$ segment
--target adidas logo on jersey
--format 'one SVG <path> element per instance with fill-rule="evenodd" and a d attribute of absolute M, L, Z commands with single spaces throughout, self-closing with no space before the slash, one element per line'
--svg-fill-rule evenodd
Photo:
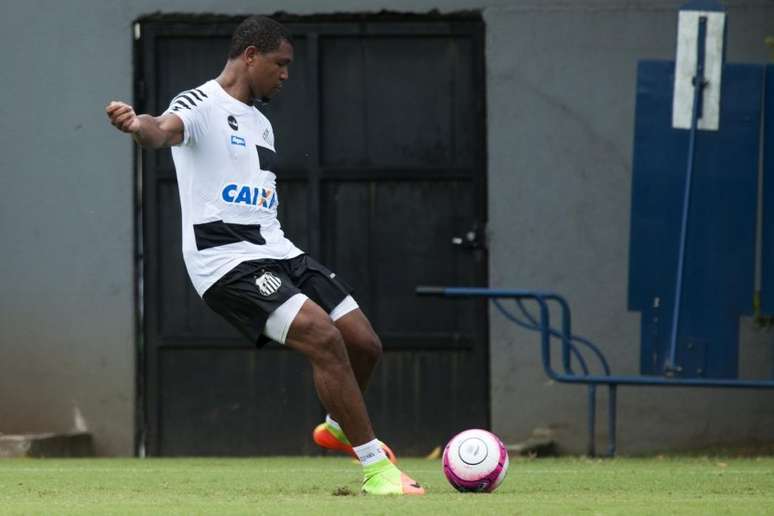
<path fill-rule="evenodd" d="M 222 198 L 226 203 L 241 204 L 252 206 L 256 206 L 267 209 L 271 209 L 277 206 L 278 202 L 276 192 L 272 190 L 247 185 L 227 184 L 222 191 Z"/>
<path fill-rule="evenodd" d="M 281 280 L 276 276 L 270 272 L 264 272 L 262 275 L 255 279 L 255 283 L 261 295 L 267 297 L 275 293 L 281 285 Z"/>

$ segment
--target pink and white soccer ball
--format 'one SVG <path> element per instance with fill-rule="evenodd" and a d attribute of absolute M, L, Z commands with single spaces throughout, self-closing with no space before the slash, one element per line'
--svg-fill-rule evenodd
<path fill-rule="evenodd" d="M 443 453 L 443 471 L 450 484 L 460 492 L 492 492 L 501 484 L 505 477 L 509 466 L 509 460 L 506 448 L 497 436 L 485 430 L 479 429 L 470 429 L 462 432 L 453 437 L 446 446 Z"/>

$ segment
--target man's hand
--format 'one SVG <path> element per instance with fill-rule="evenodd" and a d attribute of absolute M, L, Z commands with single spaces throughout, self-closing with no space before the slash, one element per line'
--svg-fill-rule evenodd
<path fill-rule="evenodd" d="M 167 114 L 156 118 L 146 114 L 137 115 L 131 105 L 117 101 L 111 101 L 106 107 L 106 112 L 111 124 L 121 131 L 132 135 L 133 139 L 144 148 L 155 149 L 179 144 L 183 141 L 184 133 L 184 127 L 181 118 L 173 114 Z"/>
<path fill-rule="evenodd" d="M 115 101 L 111 101 L 106 108 L 106 112 L 110 120 L 111 124 L 121 131 L 132 134 L 137 133 L 140 129 L 140 121 L 133 108 L 129 105 L 123 102 Z"/>

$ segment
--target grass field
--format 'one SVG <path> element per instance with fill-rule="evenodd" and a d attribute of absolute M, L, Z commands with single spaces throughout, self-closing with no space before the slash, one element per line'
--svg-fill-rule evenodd
<path fill-rule="evenodd" d="M 360 467 L 346 458 L 260 458 L 250 459 L 116 459 L 24 460 L 0 459 L 0 514 L 356 514 L 619 514 L 774 514 L 774 459 L 673 458 L 594 460 L 571 458 L 512 461 L 508 476 L 498 491 L 492 494 L 459 494 L 446 483 L 437 460 L 403 459 L 400 465 L 426 486 L 429 494 L 423 497 L 369 497 L 358 494 Z"/>

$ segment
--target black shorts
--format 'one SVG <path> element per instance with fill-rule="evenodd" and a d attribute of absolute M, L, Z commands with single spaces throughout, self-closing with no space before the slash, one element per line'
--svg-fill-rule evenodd
<path fill-rule="evenodd" d="M 352 288 L 324 266 L 305 254 L 286 260 L 256 260 L 243 262 L 223 276 L 204 293 L 203 298 L 206 304 L 228 321 L 253 343 L 260 347 L 269 342 L 269 338 L 262 333 L 269 315 L 292 296 L 301 292 L 329 313 L 352 292 Z"/>

